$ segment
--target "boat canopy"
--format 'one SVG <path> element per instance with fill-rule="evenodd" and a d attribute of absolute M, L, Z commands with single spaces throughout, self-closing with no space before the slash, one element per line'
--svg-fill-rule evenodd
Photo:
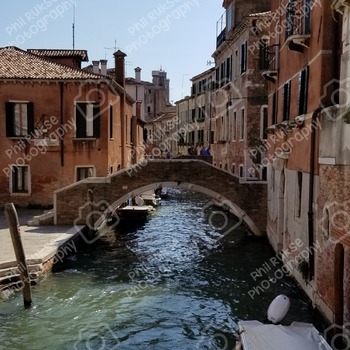
<path fill-rule="evenodd" d="M 313 325 L 309 323 L 293 322 L 290 326 L 286 326 L 270 324 L 264 324 L 258 321 L 240 321 L 239 324 L 240 335 L 242 344 L 244 350 L 294 350 L 298 349 L 307 350 L 333 350 L 319 333 Z"/>

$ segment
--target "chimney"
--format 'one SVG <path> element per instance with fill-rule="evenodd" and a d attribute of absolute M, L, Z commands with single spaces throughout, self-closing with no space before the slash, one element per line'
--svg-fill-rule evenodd
<path fill-rule="evenodd" d="M 142 103 L 141 101 L 137 101 L 136 104 L 136 117 L 139 119 L 141 119 L 141 107 Z"/>
<path fill-rule="evenodd" d="M 118 51 L 114 53 L 115 61 L 115 78 L 117 82 L 117 83 L 123 87 L 125 86 L 125 60 L 126 54 L 124 53 L 120 50 L 118 50 Z"/>
<path fill-rule="evenodd" d="M 138 67 L 136 68 L 135 69 L 135 81 L 137 82 L 141 82 L 141 69 L 142 68 Z"/>
<path fill-rule="evenodd" d="M 99 61 L 92 61 L 93 67 L 93 73 L 98 74 L 100 74 L 99 67 Z"/>
<path fill-rule="evenodd" d="M 100 60 L 101 66 L 101 74 L 105 76 L 107 75 L 107 61 L 106 59 L 102 59 Z"/>

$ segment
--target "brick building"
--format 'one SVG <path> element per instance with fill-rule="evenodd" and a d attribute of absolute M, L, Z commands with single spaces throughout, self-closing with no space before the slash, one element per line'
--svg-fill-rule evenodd
<path fill-rule="evenodd" d="M 272 19 L 268 44 L 265 50 L 269 63 L 264 73 L 268 82 L 269 134 L 267 141 L 257 152 L 267 153 L 262 162 L 268 167 L 268 204 L 267 233 L 269 240 L 276 251 L 281 253 L 286 265 L 313 302 L 330 321 L 341 326 L 350 320 L 348 295 L 350 291 L 349 280 L 349 270 L 350 262 L 348 241 L 344 240 L 340 242 L 333 238 L 337 236 L 344 238 L 344 226 L 349 233 L 349 223 L 334 216 L 342 207 L 342 214 L 349 216 L 349 165 L 349 133 L 348 124 L 336 116 L 340 113 L 337 106 L 341 97 L 339 82 L 347 79 L 349 71 L 342 65 L 343 76 L 340 80 L 340 63 L 348 60 L 345 49 L 341 60 L 341 20 L 336 20 L 337 15 L 331 11 L 330 2 L 324 0 L 310 1 L 272 0 Z M 347 33 L 343 35 L 343 39 L 350 36 L 347 28 Z M 339 220 L 343 222 L 343 232 L 340 228 Z"/>
<path fill-rule="evenodd" d="M 215 77 L 216 87 L 212 94 L 213 120 L 211 127 L 214 134 L 212 149 L 214 165 L 231 172 L 243 180 L 266 180 L 266 172 L 264 167 L 256 166 L 257 161 L 254 150 L 266 139 L 267 117 L 267 81 L 261 76 L 265 65 L 265 58 L 257 48 L 265 44 L 268 31 L 266 24 L 270 22 L 270 12 L 252 13 L 256 11 L 269 9 L 268 1 L 256 3 L 254 7 L 251 2 L 245 2 L 245 6 L 235 1 L 224 1 L 224 6 L 226 10 L 226 27 L 217 35 L 217 48 L 212 56 L 216 63 L 216 73 Z"/>
<path fill-rule="evenodd" d="M 195 148 L 198 155 L 202 147 L 206 148 L 210 146 L 212 135 L 211 129 L 212 117 L 212 112 L 211 95 L 213 90 L 215 77 L 215 68 L 211 68 L 191 78 L 192 83 L 191 96 L 187 96 L 181 100 L 176 102 L 177 116 L 177 122 L 178 126 L 176 130 L 179 136 L 177 154 L 187 155 L 190 148 Z"/>
<path fill-rule="evenodd" d="M 14 47 L 5 47 L 0 49 L 0 121 L 0 163 L 2 167 L 0 174 L 0 206 L 8 202 L 13 202 L 18 205 L 34 205 L 51 206 L 53 199 L 53 191 L 89 176 L 104 176 L 128 165 L 132 148 L 139 140 L 135 134 L 135 128 L 142 140 L 142 126 L 134 127 L 132 108 L 134 101 L 125 91 L 124 54 L 119 51 L 115 53 L 116 66 L 114 79 L 80 69 L 80 61 L 87 59 L 86 51 L 75 50 L 74 54 L 69 50 L 52 51 L 38 50 L 27 52 Z M 65 64 L 60 63 L 61 57 Z"/>

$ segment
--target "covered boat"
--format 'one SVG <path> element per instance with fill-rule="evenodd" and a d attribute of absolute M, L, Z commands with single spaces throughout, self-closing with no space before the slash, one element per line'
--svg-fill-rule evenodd
<path fill-rule="evenodd" d="M 323 350 L 332 350 L 325 340 L 311 323 L 293 322 L 290 326 L 286 326 L 271 324 L 264 324 L 258 321 L 255 320 L 251 321 L 241 321 L 237 324 L 239 325 L 240 340 L 235 349 L 244 350 Z"/>

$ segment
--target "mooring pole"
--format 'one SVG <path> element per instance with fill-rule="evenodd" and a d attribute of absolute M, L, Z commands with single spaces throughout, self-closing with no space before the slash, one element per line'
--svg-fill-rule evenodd
<path fill-rule="evenodd" d="M 30 279 L 27 265 L 24 251 L 20 234 L 20 229 L 17 212 L 13 203 L 9 203 L 5 205 L 5 214 L 6 218 L 9 228 L 14 249 L 21 280 L 23 284 L 22 292 L 23 296 L 24 306 L 27 307 L 31 305 L 32 301 L 31 294 L 31 290 Z"/>
<path fill-rule="evenodd" d="M 94 210 L 94 197 L 92 189 L 88 189 L 87 194 L 88 200 L 90 204 L 90 206 L 89 211 L 90 209 L 89 218 L 89 233 L 90 237 L 94 235 L 95 229 L 94 231 L 95 221 L 95 216 L 96 215 L 92 214 Z"/>

